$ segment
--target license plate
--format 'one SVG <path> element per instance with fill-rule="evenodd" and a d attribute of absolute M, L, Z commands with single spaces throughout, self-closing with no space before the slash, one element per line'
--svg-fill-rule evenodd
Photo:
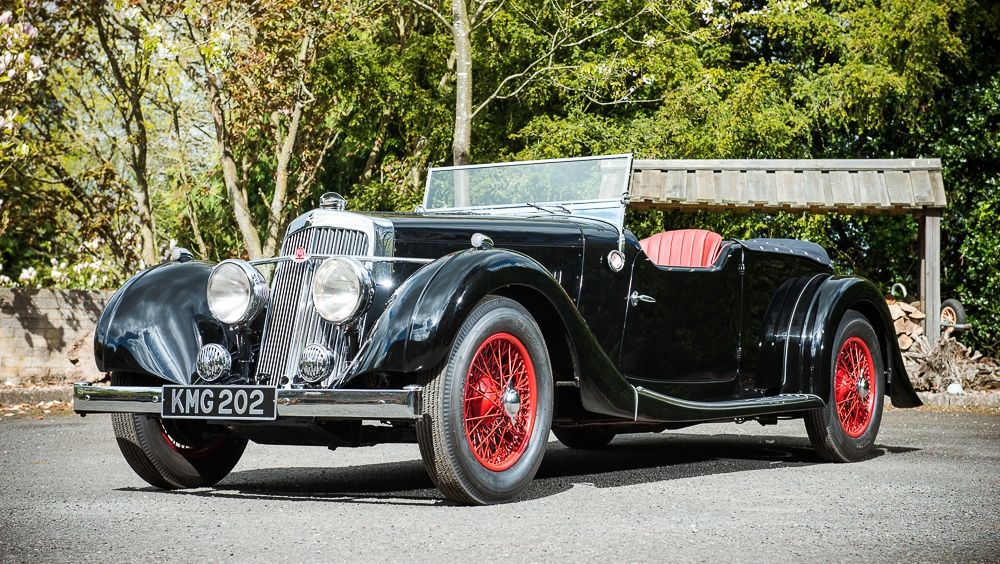
<path fill-rule="evenodd" d="M 253 420 L 274 420 L 276 416 L 276 388 L 271 386 L 221 386 L 215 385 L 189 386 L 163 385 L 162 417 L 169 418 L 226 419 Z"/>

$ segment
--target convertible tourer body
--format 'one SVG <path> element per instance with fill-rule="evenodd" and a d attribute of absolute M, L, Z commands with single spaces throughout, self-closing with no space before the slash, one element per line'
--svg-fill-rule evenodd
<path fill-rule="evenodd" d="M 237 463 L 247 442 L 340 447 L 415 439 L 432 480 L 450 500 L 478 504 L 512 500 L 529 485 L 544 455 L 550 431 L 569 448 L 600 449 L 620 433 L 655 432 L 704 422 L 803 419 L 818 454 L 831 461 L 856 461 L 872 455 L 885 395 L 899 408 L 920 405 L 907 377 L 885 303 L 877 287 L 863 278 L 835 275 L 826 251 L 813 243 L 783 239 L 730 240 L 705 230 L 668 231 L 639 240 L 624 225 L 631 173 L 631 155 L 431 169 L 424 204 L 410 214 L 352 213 L 337 194 L 325 194 L 319 207 L 295 219 L 287 229 L 280 256 L 258 261 L 201 262 L 181 250 L 172 260 L 136 274 L 110 300 L 95 331 L 95 353 L 99 369 L 111 374 L 111 386 L 77 384 L 74 408 L 80 413 L 111 412 L 115 436 L 128 463 L 147 483 L 164 488 L 202 487 L 223 479 Z"/>

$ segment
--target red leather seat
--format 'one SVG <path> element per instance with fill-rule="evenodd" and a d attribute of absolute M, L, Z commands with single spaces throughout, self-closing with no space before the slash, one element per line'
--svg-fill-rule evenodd
<path fill-rule="evenodd" d="M 711 267 L 721 250 L 722 242 L 721 235 L 707 230 L 695 229 L 685 229 L 662 232 L 640 241 L 640 245 L 651 261 L 659 266 L 692 267 Z"/>

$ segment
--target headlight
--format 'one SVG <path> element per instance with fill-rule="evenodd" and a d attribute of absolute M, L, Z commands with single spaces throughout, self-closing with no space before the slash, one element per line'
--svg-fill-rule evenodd
<path fill-rule="evenodd" d="M 316 271 L 312 284 L 312 297 L 316 310 L 324 319 L 338 324 L 351 320 L 368 306 L 373 289 L 368 270 L 355 260 L 348 258 L 336 257 L 325 260 Z"/>
<path fill-rule="evenodd" d="M 213 315 L 221 322 L 232 325 L 245 323 L 257 315 L 267 302 L 267 285 L 262 275 L 248 262 L 240 260 L 226 260 L 216 266 L 209 277 L 207 293 L 208 305 Z"/>

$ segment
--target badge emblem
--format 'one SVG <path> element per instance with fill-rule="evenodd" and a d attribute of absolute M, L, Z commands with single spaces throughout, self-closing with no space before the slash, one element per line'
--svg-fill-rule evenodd
<path fill-rule="evenodd" d="M 306 261 L 306 255 L 305 248 L 300 246 L 295 249 L 294 254 L 292 260 L 296 263 L 302 263 Z"/>

